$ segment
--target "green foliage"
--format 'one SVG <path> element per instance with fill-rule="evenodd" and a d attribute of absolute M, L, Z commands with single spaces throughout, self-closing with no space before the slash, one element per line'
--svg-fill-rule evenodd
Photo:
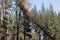
<path fill-rule="evenodd" d="M 34 8 L 33 7 L 31 11 L 34 15 L 33 18 L 30 18 L 34 20 L 33 21 L 38 23 L 38 24 L 42 26 L 43 29 L 45 29 L 45 27 L 49 27 L 47 29 L 49 30 L 46 30 L 48 33 L 49 34 L 56 40 L 60 40 L 60 14 L 59 12 L 57 16 L 57 14 L 53 9 L 53 7 L 51 3 L 49 9 L 45 9 L 44 4 L 42 2 L 42 6 L 41 10 L 37 11 L 37 9 L 35 5 Z M 5 20 L 1 20 L 1 16 L 0 19 L 0 31 L 1 33 L 0 34 L 4 34 L 1 36 L 6 36 L 6 32 L 4 31 L 8 31 L 9 36 L 12 40 L 13 39 L 16 37 L 17 29 L 18 26 L 19 28 L 19 39 L 25 40 L 24 39 L 24 27 L 26 27 L 29 28 L 27 27 L 28 25 L 27 26 L 24 22 L 24 19 L 26 21 L 24 16 L 21 16 L 19 17 L 18 13 L 17 16 L 15 14 L 14 19 L 14 28 L 12 28 L 12 19 L 11 15 L 12 17 L 11 13 L 7 18 L 5 14 L 4 19 Z M 34 40 L 39 40 L 40 36 L 39 32 L 40 32 L 41 29 L 37 27 L 39 26 L 34 25 L 36 26 L 33 26 L 35 30 L 38 30 L 36 32 L 32 33 L 33 32 L 28 33 L 28 32 L 26 33 L 32 36 L 32 38 L 30 38 L 30 37 L 26 35 L 25 39 L 26 37 L 26 40 L 31 40 L 29 39 Z M 19 10 L 22 11 L 21 13 L 23 13 L 23 11 L 24 10 Z M 49 39 L 47 40 L 50 40 L 50 38 L 48 36 Z M 18 5 L 19 7 L 21 6 L 19 5 Z M 19 20 L 18 21 L 18 22 L 15 21 Z M 5 29 L 6 26 L 7 29 Z M 19 19 L 20 17 L 20 21 Z M 17 18 L 17 19 L 16 20 L 16 18 Z M 17 23 L 18 23 L 18 24 L 17 25 Z M 26 25 L 26 26 L 25 26 L 25 25 Z"/>

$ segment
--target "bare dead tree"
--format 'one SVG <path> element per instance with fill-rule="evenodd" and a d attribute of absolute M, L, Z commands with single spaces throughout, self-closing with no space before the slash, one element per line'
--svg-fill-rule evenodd
<path fill-rule="evenodd" d="M 30 17 L 31 12 L 29 12 L 28 8 L 25 8 L 27 7 L 23 4 L 22 4 L 24 1 L 20 3 L 20 8 L 23 12 L 25 20 L 26 20 L 28 21 L 24 21 L 26 27 L 26 25 L 28 25 L 30 19 L 29 15 Z M 54 38 L 46 32 L 47 31 L 43 29 L 42 26 L 41 27 L 38 23 L 37 25 L 37 21 L 33 22 L 42 30 L 47 34 L 45 35 L 47 35 L 53 40 L 54 40 Z M 25 30 L 25 29 L 24 28 L 24 30 Z M 24 35 L 25 35 L 25 34 L 24 33 Z M 24 38 L 25 38 L 25 37 L 24 36 Z"/>

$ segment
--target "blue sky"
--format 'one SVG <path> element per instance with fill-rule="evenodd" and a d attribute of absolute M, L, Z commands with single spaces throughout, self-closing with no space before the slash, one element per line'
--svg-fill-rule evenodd
<path fill-rule="evenodd" d="M 30 0 L 31 6 L 33 9 L 33 5 L 37 5 L 36 6 L 38 10 L 41 9 L 42 1 L 44 4 L 45 8 L 49 8 L 50 2 L 53 6 L 54 11 L 59 12 L 60 10 L 60 0 Z"/>
<path fill-rule="evenodd" d="M 42 1 L 44 4 L 45 8 L 49 8 L 50 2 L 53 6 L 54 11 L 59 12 L 60 12 L 60 0 L 29 0 L 31 4 L 32 9 L 35 4 L 38 10 L 41 9 Z M 1 3 L 1 0 L 0 1 Z"/>

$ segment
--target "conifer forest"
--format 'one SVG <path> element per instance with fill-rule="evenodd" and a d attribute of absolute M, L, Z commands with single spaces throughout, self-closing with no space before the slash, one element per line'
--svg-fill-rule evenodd
<path fill-rule="evenodd" d="M 41 10 L 37 10 L 36 5 L 34 5 L 33 9 L 32 7 L 30 11 L 30 5 L 29 0 L 0 0 L 0 40 L 60 40 L 60 12 L 56 13 L 56 11 L 54 11 L 53 5 L 50 3 L 49 7 L 47 8 L 46 9 L 44 3 L 41 4 Z"/>

